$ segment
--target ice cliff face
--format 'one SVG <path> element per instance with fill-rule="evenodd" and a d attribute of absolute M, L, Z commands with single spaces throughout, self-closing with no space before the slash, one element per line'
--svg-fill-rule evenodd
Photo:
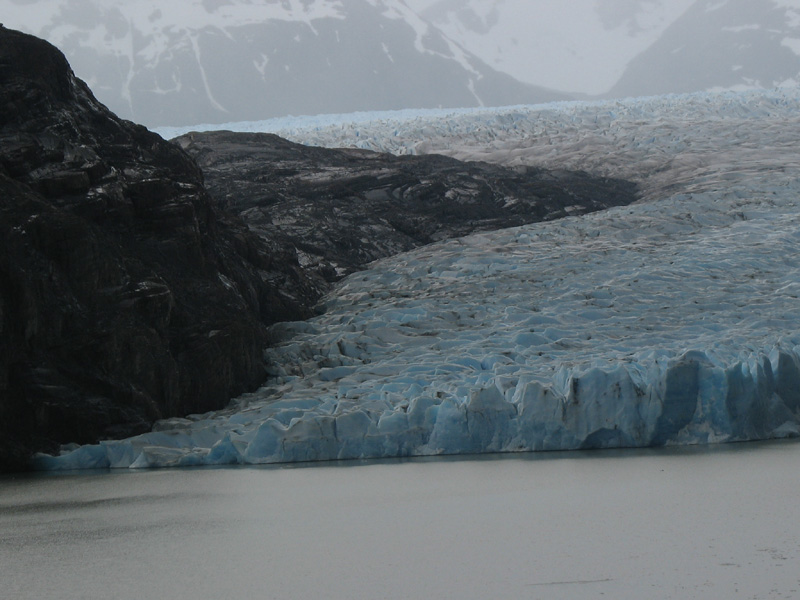
<path fill-rule="evenodd" d="M 279 325 L 273 332 L 285 341 L 268 352 L 281 367 L 261 391 L 240 397 L 225 411 L 160 422 L 152 433 L 122 441 L 66 450 L 60 457 L 38 456 L 39 468 L 113 467 L 272 462 L 325 459 L 704 443 L 792 436 L 800 434 L 800 274 L 794 258 L 800 247 L 800 173 L 795 156 L 798 139 L 798 94 L 776 92 L 655 98 L 637 101 L 560 105 L 468 114 L 445 121 L 417 119 L 356 125 L 374 144 L 409 149 L 404 134 L 423 130 L 431 140 L 426 147 L 462 154 L 502 157 L 508 163 L 556 163 L 588 168 L 605 164 L 608 174 L 638 173 L 648 201 L 589 215 L 466 237 L 384 260 L 342 281 L 325 302 L 326 313 L 307 322 Z M 305 135 L 322 142 L 327 132 L 313 126 Z"/>

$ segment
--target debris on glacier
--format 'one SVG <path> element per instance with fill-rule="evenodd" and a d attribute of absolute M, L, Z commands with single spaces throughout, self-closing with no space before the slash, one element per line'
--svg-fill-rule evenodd
<path fill-rule="evenodd" d="M 152 432 L 124 440 L 66 449 L 58 456 L 37 455 L 34 465 L 43 469 L 241 464 L 356 458 L 714 443 L 800 435 L 800 226 L 800 163 L 795 159 L 800 135 L 800 94 L 785 91 L 691 96 L 537 107 L 504 121 L 503 110 L 470 113 L 474 134 L 456 133 L 460 124 L 433 120 L 425 126 L 428 146 L 458 153 L 482 152 L 552 168 L 562 154 L 568 168 L 603 169 L 613 176 L 637 175 L 649 196 L 645 202 L 589 215 L 460 238 L 382 260 L 342 281 L 324 302 L 325 313 L 306 322 L 278 324 L 273 330 L 280 343 L 266 351 L 275 367 L 272 379 L 262 390 L 236 398 L 226 410 L 159 422 Z M 385 122 L 369 135 L 375 140 L 408 124 Z"/>

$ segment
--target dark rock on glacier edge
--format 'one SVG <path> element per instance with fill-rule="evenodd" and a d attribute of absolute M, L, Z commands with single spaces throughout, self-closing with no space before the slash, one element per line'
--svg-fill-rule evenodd
<path fill-rule="evenodd" d="M 597 177 L 574 171 L 552 171 L 531 167 L 510 168 L 481 162 L 465 162 L 439 155 L 400 156 L 357 149 L 325 149 L 293 143 L 272 134 L 214 131 L 187 134 L 172 140 L 195 158 L 203 170 L 208 191 L 226 208 L 238 213 L 252 230 L 268 242 L 292 251 L 311 275 L 329 283 L 364 267 L 367 263 L 440 240 L 587 213 L 633 202 L 638 196 L 638 187 L 630 181 Z"/>
<path fill-rule="evenodd" d="M 220 408 L 233 396 L 257 387 L 265 377 L 263 349 L 268 342 L 267 325 L 276 321 L 305 318 L 318 292 L 291 257 L 273 252 L 240 221 L 215 208 L 204 187 L 200 169 L 183 151 L 138 125 L 117 118 L 94 99 L 87 86 L 73 75 L 63 55 L 48 43 L 2 27 L 0 31 L 0 335 L 0 469 L 22 468 L 32 451 L 56 449 L 62 443 L 86 443 L 145 432 L 155 419 Z"/>

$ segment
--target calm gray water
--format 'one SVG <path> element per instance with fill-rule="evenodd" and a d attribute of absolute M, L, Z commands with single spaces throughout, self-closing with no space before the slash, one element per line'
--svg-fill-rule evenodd
<path fill-rule="evenodd" d="M 12 599 L 201 599 L 206 598 L 359 599 L 630 598 L 800 598 L 800 442 L 784 442 L 652 451 L 623 451 L 324 465 L 283 468 L 238 468 L 18 476 L 0 479 L 0 597 Z"/>

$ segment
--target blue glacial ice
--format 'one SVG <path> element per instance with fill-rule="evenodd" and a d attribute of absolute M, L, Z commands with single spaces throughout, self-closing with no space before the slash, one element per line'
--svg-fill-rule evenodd
<path fill-rule="evenodd" d="M 264 388 L 233 400 L 226 410 L 158 422 L 152 432 L 124 440 L 63 449 L 60 456 L 37 455 L 35 465 L 44 469 L 270 463 L 313 460 L 713 443 L 800 435 L 800 206 L 800 94 L 786 90 L 773 92 L 685 96 L 474 111 L 446 120 L 419 116 L 374 121 L 369 138 L 396 152 L 425 136 L 425 149 L 513 164 L 558 165 L 637 179 L 646 199 L 635 205 L 564 220 L 469 236 L 387 259 L 342 281 L 324 301 L 325 313 L 307 322 L 279 324 L 273 329 L 280 343 L 266 352 L 274 371 Z M 327 130 L 317 126 L 295 132 L 296 140 L 341 146 L 346 124 Z"/>

